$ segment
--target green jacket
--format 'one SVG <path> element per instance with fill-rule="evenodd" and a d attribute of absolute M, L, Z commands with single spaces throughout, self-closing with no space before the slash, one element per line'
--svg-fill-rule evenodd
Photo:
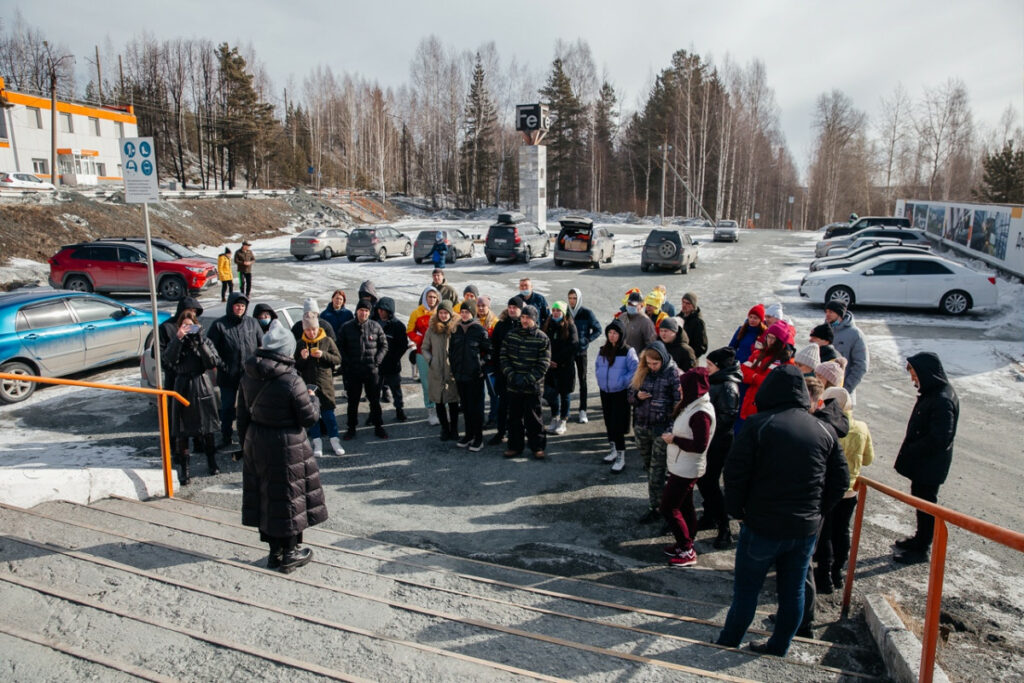
<path fill-rule="evenodd" d="M 549 338 L 536 326 L 528 330 L 520 326 L 510 332 L 501 346 L 500 366 L 509 392 L 525 394 L 541 394 L 544 376 L 550 365 L 551 351 Z"/>

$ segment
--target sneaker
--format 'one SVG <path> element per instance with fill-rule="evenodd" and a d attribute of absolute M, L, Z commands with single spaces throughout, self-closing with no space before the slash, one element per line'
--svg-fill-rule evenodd
<path fill-rule="evenodd" d="M 377 425 L 374 430 L 374 433 L 377 438 L 384 439 L 388 439 L 389 437 L 383 426 Z"/>
<path fill-rule="evenodd" d="M 567 429 L 567 418 L 561 418 L 558 420 L 558 424 L 555 429 L 554 434 L 562 434 L 566 433 Z"/>
<path fill-rule="evenodd" d="M 581 424 L 588 424 L 588 418 L 586 410 L 580 410 L 578 416 L 578 422 Z"/>
<path fill-rule="evenodd" d="M 680 555 L 669 558 L 669 565 L 672 567 L 687 567 L 697 565 L 697 556 L 695 550 L 691 549 L 680 554 Z"/>
<path fill-rule="evenodd" d="M 621 452 L 618 452 L 615 460 L 612 466 L 610 471 L 614 474 L 618 474 L 622 472 L 624 468 L 625 464 L 625 451 Z"/>
<path fill-rule="evenodd" d="M 522 454 L 521 450 L 508 449 L 502 454 L 506 458 L 513 458 L 518 457 Z"/>
<path fill-rule="evenodd" d="M 671 557 L 679 557 L 683 555 L 684 551 L 678 546 L 674 544 L 663 546 L 663 552 L 666 556 Z"/>
<path fill-rule="evenodd" d="M 553 417 L 550 423 L 545 431 L 550 434 L 555 434 L 561 420 L 557 417 Z"/>
<path fill-rule="evenodd" d="M 488 440 L 487 445 L 501 445 L 504 439 L 503 435 L 499 434 L 495 434 L 492 438 Z"/>
<path fill-rule="evenodd" d="M 319 458 L 323 458 L 323 444 L 321 438 L 313 439 L 313 453 L 314 457 Z"/>
<path fill-rule="evenodd" d="M 613 442 L 610 445 L 610 451 L 603 459 L 603 463 L 612 463 L 617 459 L 618 455 L 617 450 Z"/>
<path fill-rule="evenodd" d="M 483 439 L 481 438 L 475 439 L 468 447 L 469 452 L 479 452 L 483 447 Z"/>
<path fill-rule="evenodd" d="M 544 450 L 537 450 L 533 452 L 533 457 L 538 460 L 547 458 Z"/>
<path fill-rule="evenodd" d="M 472 440 L 469 435 L 465 435 L 457 441 L 456 445 L 460 448 L 467 448 L 471 444 Z"/>
<path fill-rule="evenodd" d="M 356 436 L 356 430 L 354 427 L 350 427 L 345 433 L 343 437 L 344 440 L 353 440 Z"/>
<path fill-rule="evenodd" d="M 439 419 L 432 409 L 427 409 L 430 410 L 427 420 L 429 426 L 437 426 L 441 423 Z"/>
<path fill-rule="evenodd" d="M 330 437 L 330 443 L 334 454 L 338 456 L 345 455 L 345 451 L 342 446 L 339 437 Z"/>

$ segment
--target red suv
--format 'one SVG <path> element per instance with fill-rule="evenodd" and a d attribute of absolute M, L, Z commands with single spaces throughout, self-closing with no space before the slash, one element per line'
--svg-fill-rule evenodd
<path fill-rule="evenodd" d="M 58 253 L 49 259 L 50 267 L 49 281 L 52 287 L 85 292 L 148 292 L 148 274 L 145 247 L 137 243 L 122 241 L 104 241 L 74 244 L 62 247 Z M 155 246 L 152 248 L 157 291 L 165 299 L 177 301 L 191 292 L 197 292 L 215 283 L 218 279 L 215 269 L 210 263 L 190 258 L 179 258 Z"/>

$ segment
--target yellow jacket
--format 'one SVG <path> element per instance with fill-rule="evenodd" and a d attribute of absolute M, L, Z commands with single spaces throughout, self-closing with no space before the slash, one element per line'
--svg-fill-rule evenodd
<path fill-rule="evenodd" d="M 233 280 L 232 268 L 231 263 L 231 258 L 227 255 L 222 253 L 218 257 L 217 267 L 219 280 L 224 281 L 229 281 Z"/>
<path fill-rule="evenodd" d="M 848 465 L 850 476 L 850 482 L 848 491 L 852 491 L 854 483 L 860 472 L 862 466 L 869 466 L 873 461 L 873 446 L 871 437 L 865 422 L 853 419 L 851 412 L 846 412 L 850 426 L 848 434 L 840 440 Z"/>

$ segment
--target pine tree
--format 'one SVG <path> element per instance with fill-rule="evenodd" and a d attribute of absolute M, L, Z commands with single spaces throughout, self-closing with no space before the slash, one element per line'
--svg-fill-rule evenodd
<path fill-rule="evenodd" d="M 604 197 L 614 193 L 616 189 L 613 141 L 616 133 L 615 110 L 617 99 L 613 87 L 605 81 L 602 85 L 595 107 L 593 139 L 591 152 L 593 157 L 592 198 L 592 207 L 596 212 L 604 209 Z"/>
<path fill-rule="evenodd" d="M 250 185 L 257 185 L 261 166 L 256 159 L 255 148 L 271 135 L 277 123 L 273 117 L 273 109 L 271 105 L 260 100 L 253 86 L 253 76 L 247 72 L 245 59 L 239 54 L 237 48 L 229 48 L 228 43 L 223 43 L 217 49 L 222 89 L 221 111 L 217 126 L 218 144 L 223 155 L 221 169 L 222 181 L 234 189 L 237 170 L 240 164 L 246 168 L 246 175 Z"/>
<path fill-rule="evenodd" d="M 476 208 L 489 199 L 492 180 L 496 172 L 495 137 L 497 130 L 497 118 L 496 109 L 485 83 L 485 72 L 478 52 L 465 108 L 464 140 L 461 152 L 464 159 L 464 186 L 469 205 Z"/>
<path fill-rule="evenodd" d="M 553 200 L 552 206 L 578 206 L 580 202 L 580 171 L 586 167 L 583 137 L 586 120 L 584 109 L 573 91 L 571 82 L 563 67 L 562 59 L 556 58 L 552 65 L 552 70 L 547 83 L 539 92 L 550 105 L 551 125 L 546 137 L 548 177 L 548 194 Z"/>
<path fill-rule="evenodd" d="M 983 202 L 1024 204 L 1024 149 L 1014 150 L 1013 141 L 1008 141 L 1000 152 L 985 155 L 983 161 L 983 179 L 981 187 L 973 192 L 974 197 Z"/>

